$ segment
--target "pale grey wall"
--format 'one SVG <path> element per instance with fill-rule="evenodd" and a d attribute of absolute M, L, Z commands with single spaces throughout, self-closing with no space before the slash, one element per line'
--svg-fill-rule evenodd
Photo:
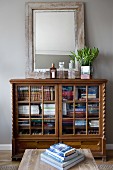
<path fill-rule="evenodd" d="M 13 78 L 25 78 L 25 60 L 26 62 L 25 53 L 25 3 L 28 0 L 0 0 L 0 144 L 11 144 L 12 126 L 11 128 L 12 123 L 11 112 L 11 88 L 9 80 Z M 113 143 L 112 131 L 113 127 L 113 68 L 113 11 L 112 9 L 113 5 L 113 0 L 84 0 L 85 4 L 85 17 L 86 41 L 86 45 L 98 47 L 100 51 L 99 57 L 96 60 L 94 64 L 95 70 L 95 77 L 108 79 L 107 88 L 107 95 L 106 100 L 107 100 L 106 123 L 106 128 L 107 144 Z M 47 2 L 53 2 L 52 0 Z"/>

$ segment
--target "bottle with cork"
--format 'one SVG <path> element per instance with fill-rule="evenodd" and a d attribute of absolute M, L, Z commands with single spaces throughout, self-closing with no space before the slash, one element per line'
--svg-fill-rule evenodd
<path fill-rule="evenodd" d="M 52 79 L 56 79 L 57 77 L 57 68 L 56 70 L 55 65 L 56 64 L 52 63 L 52 67 L 50 69 L 50 78 Z"/>

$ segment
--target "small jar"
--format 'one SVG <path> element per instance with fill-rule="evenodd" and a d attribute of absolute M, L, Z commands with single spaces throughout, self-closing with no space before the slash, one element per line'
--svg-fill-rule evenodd
<path fill-rule="evenodd" d="M 73 69 L 73 62 L 74 61 L 70 60 L 69 65 L 69 69 Z"/>
<path fill-rule="evenodd" d="M 61 80 L 61 78 L 65 78 L 64 63 L 64 62 L 59 62 L 59 69 L 58 74 L 59 72 L 58 76 Z"/>
<path fill-rule="evenodd" d="M 75 79 L 75 70 L 73 68 L 73 62 L 74 61 L 70 60 L 68 73 L 68 79 Z"/>

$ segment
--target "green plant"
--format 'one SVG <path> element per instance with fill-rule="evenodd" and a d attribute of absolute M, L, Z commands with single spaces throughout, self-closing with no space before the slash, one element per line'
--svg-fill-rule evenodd
<path fill-rule="evenodd" d="M 77 50 L 77 55 L 76 53 L 71 51 L 71 54 L 73 54 L 68 56 L 74 61 L 72 62 L 75 62 L 75 58 L 76 58 L 78 62 L 79 62 L 81 66 L 91 66 L 96 57 L 98 56 L 99 52 L 98 48 L 93 47 L 92 49 L 88 47 L 85 47 L 82 49 Z"/>

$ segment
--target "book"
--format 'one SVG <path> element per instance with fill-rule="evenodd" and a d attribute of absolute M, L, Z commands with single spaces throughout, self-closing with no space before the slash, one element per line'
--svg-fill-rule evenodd
<path fill-rule="evenodd" d="M 49 155 L 45 152 L 44 152 L 42 153 L 41 154 L 41 159 L 44 159 L 51 162 L 52 163 L 53 163 L 58 166 L 61 167 L 65 167 L 73 163 L 74 162 L 76 162 L 80 159 L 85 158 L 84 154 L 83 154 L 79 152 L 78 151 L 78 155 L 71 159 L 67 161 L 61 162 L 57 160 L 51 156 Z"/>
<path fill-rule="evenodd" d="M 62 143 L 56 143 L 58 144 L 54 144 L 50 146 L 49 151 L 53 152 L 54 153 L 58 153 L 60 155 L 67 156 L 75 152 L 76 150 L 76 149 L 72 147 Z M 47 150 L 48 150 L 48 149 L 47 148 Z"/>
<path fill-rule="evenodd" d="M 45 151 L 46 153 L 46 155 L 50 156 L 56 160 L 60 162 L 68 161 L 69 160 L 76 157 L 77 155 L 78 157 L 78 152 L 73 152 L 75 153 L 68 155 L 70 156 L 63 156 L 56 154 L 50 153 L 52 152 Z"/>
<path fill-rule="evenodd" d="M 44 115 L 49 115 L 47 114 L 51 115 L 55 115 L 55 104 L 44 104 Z"/>
<path fill-rule="evenodd" d="M 79 163 L 85 159 L 85 156 L 83 156 L 81 157 L 75 161 L 73 161 L 70 163 L 68 164 L 66 161 L 67 165 L 65 163 L 63 167 L 63 164 L 59 164 L 59 166 L 57 161 L 57 165 L 56 163 L 49 160 L 46 159 L 48 158 L 41 157 L 41 160 L 45 162 L 46 163 L 47 163 L 52 166 L 58 169 L 59 170 L 67 170 L 75 165 Z"/>

